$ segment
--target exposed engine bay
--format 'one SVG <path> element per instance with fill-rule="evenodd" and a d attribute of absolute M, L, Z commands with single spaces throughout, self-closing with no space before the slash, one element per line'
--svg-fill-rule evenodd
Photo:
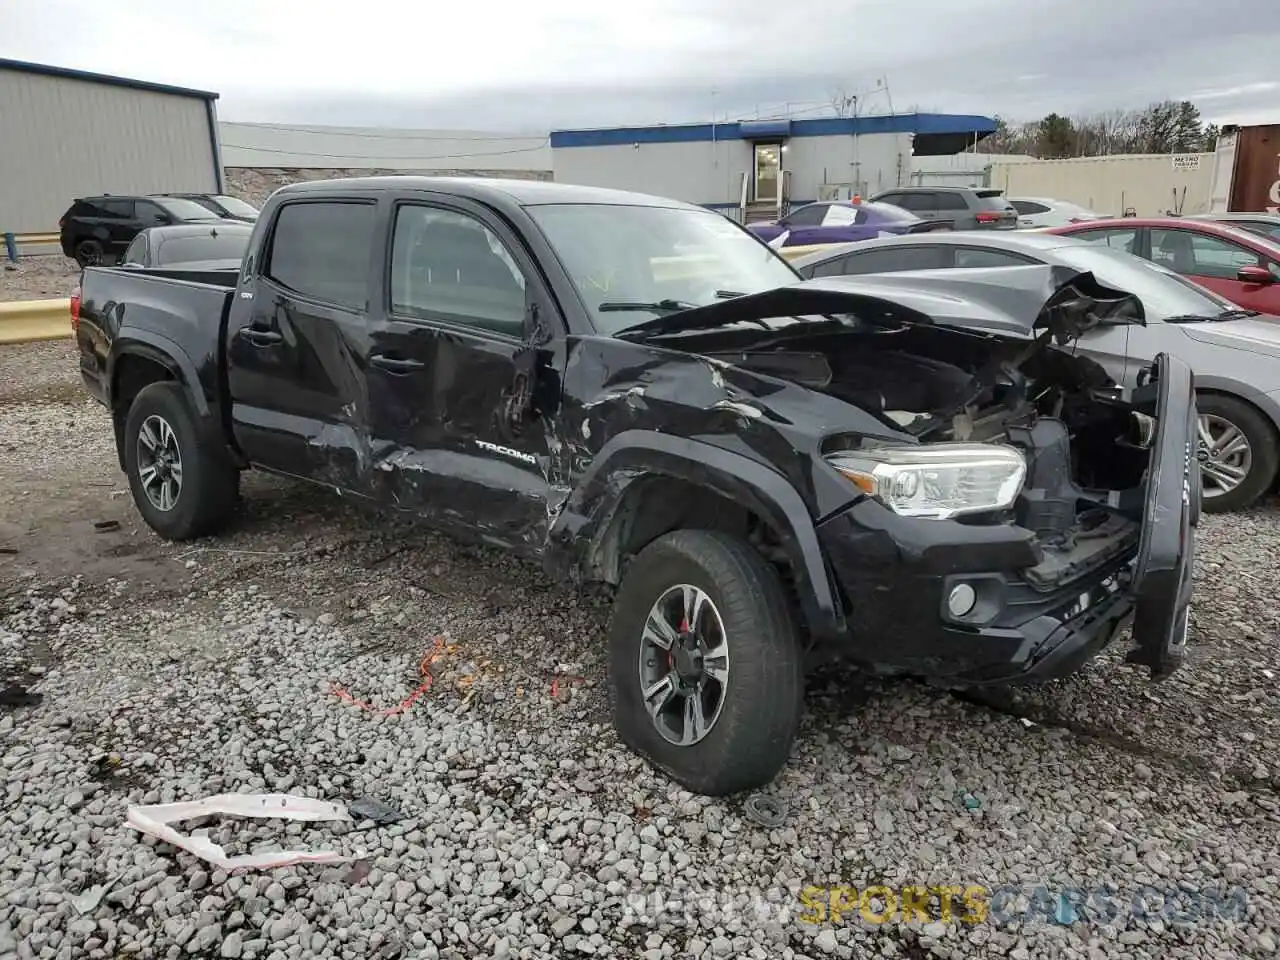
<path fill-rule="evenodd" d="M 713 355 L 742 368 L 778 377 L 845 400 L 922 443 L 964 441 L 1008 444 L 1021 449 L 1027 464 L 1026 480 L 1011 514 L 965 516 L 965 523 L 1014 523 L 1034 532 L 1043 560 L 1024 574 L 1037 589 L 1052 589 L 1126 552 L 1138 543 L 1145 478 L 1155 421 L 1122 401 L 1105 371 L 1094 362 L 1052 345 L 1047 333 L 1026 342 L 942 328 L 907 326 L 896 329 L 874 328 L 794 340 L 773 347 Z M 836 442 L 858 444 L 853 437 Z"/>

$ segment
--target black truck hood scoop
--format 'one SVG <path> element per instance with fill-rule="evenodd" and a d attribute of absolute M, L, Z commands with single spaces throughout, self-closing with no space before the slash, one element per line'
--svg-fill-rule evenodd
<path fill-rule="evenodd" d="M 874 326 L 939 325 L 1016 339 L 1035 339 L 1047 332 L 1059 344 L 1066 344 L 1101 322 L 1146 324 L 1142 304 L 1134 295 L 1102 285 L 1091 273 L 1053 264 L 1012 267 L 918 271 L 847 277 L 816 278 L 667 315 L 630 327 L 615 335 L 629 340 L 672 333 L 711 329 L 776 320 L 780 329 L 800 321 L 795 318 L 824 316 L 847 318 L 849 322 Z"/>

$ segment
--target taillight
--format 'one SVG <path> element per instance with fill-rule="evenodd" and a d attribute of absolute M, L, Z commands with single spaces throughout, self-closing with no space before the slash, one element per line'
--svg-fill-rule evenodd
<path fill-rule="evenodd" d="M 995 223 L 1001 218 L 999 213 L 988 211 L 980 211 L 976 213 L 975 218 L 978 223 Z"/>
<path fill-rule="evenodd" d="M 80 317 L 81 297 L 81 288 L 78 284 L 74 289 L 70 297 L 70 315 L 73 334 L 78 332 L 78 325 Z"/>
<path fill-rule="evenodd" d="M 65 213 L 60 219 L 58 223 L 60 230 L 66 227 L 67 217 Z"/>

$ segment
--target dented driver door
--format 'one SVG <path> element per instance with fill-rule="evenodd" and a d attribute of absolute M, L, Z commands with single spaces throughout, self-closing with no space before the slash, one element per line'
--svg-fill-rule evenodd
<path fill-rule="evenodd" d="M 375 454 L 372 482 L 378 499 L 414 512 L 451 531 L 531 556 L 541 555 L 549 526 L 548 442 L 543 422 L 512 428 L 510 395 L 520 367 L 529 305 L 542 295 L 527 278 L 536 275 L 503 224 L 479 206 L 457 198 L 423 201 L 420 196 L 400 198 L 392 213 L 385 316 L 372 326 L 368 376 Z"/>

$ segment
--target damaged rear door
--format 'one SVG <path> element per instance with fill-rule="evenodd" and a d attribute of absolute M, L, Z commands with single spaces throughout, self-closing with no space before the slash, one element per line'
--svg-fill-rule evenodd
<path fill-rule="evenodd" d="M 352 493 L 367 494 L 369 469 L 368 414 L 364 372 L 377 208 L 373 197 L 291 201 L 280 205 L 258 257 L 246 264 L 245 275 L 231 302 L 226 339 L 226 365 L 234 437 L 246 457 L 255 465 L 324 483 Z"/>
<path fill-rule="evenodd" d="M 510 419 L 512 389 L 523 360 L 526 319 L 533 304 L 549 304 L 534 265 L 506 224 L 482 206 L 456 197 L 425 197 L 421 193 L 398 198 L 391 219 L 384 315 L 372 326 L 368 379 L 376 457 L 372 480 L 378 498 L 421 514 L 453 530 L 530 555 L 540 555 L 549 526 L 548 439 L 545 421 L 535 421 L 515 430 Z"/>

